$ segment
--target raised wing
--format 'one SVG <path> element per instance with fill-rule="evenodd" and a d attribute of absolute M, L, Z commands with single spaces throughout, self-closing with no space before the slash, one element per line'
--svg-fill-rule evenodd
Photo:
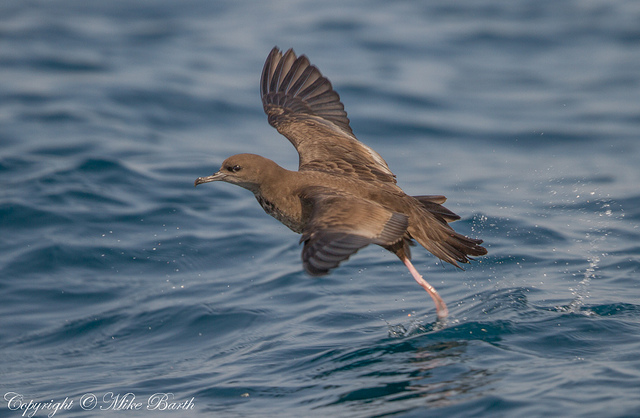
<path fill-rule="evenodd" d="M 273 126 L 291 142 L 299 153 L 299 171 L 320 171 L 352 176 L 364 180 L 373 180 L 395 183 L 395 177 L 382 157 L 373 150 L 357 140 L 350 127 L 348 118 L 338 93 L 334 91 L 330 82 L 304 55 L 297 57 L 291 48 L 284 54 L 275 46 L 265 61 L 260 84 L 263 106 L 269 122 Z"/>
<path fill-rule="evenodd" d="M 370 244 L 377 244 L 385 247 L 389 247 L 403 240 L 408 226 L 408 217 L 403 214 L 393 212 L 376 203 L 320 187 L 316 186 L 305 189 L 301 196 L 305 205 L 310 211 L 310 218 L 302 234 L 300 242 L 304 242 L 302 254 L 303 266 L 310 275 L 323 275 L 327 273 L 360 249 Z"/>

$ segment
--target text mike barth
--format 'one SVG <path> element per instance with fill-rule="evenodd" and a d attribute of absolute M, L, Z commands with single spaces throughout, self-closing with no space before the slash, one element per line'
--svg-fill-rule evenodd
<path fill-rule="evenodd" d="M 77 407 L 83 410 L 121 411 L 132 410 L 166 411 L 189 410 L 194 410 L 194 398 L 183 401 L 176 401 L 173 393 L 155 393 L 142 401 L 138 399 L 134 393 L 128 392 L 123 394 L 111 392 L 98 396 L 92 393 L 84 393 L 77 401 L 66 396 L 64 400 L 43 402 L 28 399 L 23 395 L 16 392 L 6 392 L 4 396 L 8 409 L 14 411 L 22 411 L 21 415 L 27 417 L 34 417 L 39 411 L 51 418 L 59 411 L 68 411 Z"/>

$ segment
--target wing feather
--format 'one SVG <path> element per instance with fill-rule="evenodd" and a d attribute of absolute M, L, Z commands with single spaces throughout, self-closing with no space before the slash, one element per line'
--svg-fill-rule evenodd
<path fill-rule="evenodd" d="M 315 185 L 304 190 L 301 197 L 310 211 L 309 219 L 303 231 L 300 242 L 304 243 L 302 254 L 303 266 L 310 275 L 322 275 L 327 273 L 360 249 L 372 243 L 385 247 L 389 247 L 403 240 L 408 226 L 408 217 L 402 214 L 391 211 L 376 203 L 349 195 L 320 187 Z"/>
<path fill-rule="evenodd" d="M 323 171 L 339 175 L 354 175 L 361 180 L 370 181 L 381 181 L 395 184 L 395 177 L 382 157 L 373 150 L 357 140 L 352 131 L 348 117 L 338 94 L 333 88 L 329 80 L 303 55 L 298 58 L 291 48 L 283 54 L 276 46 L 268 56 L 263 69 L 260 85 L 263 106 L 269 122 L 273 126 L 291 142 L 299 153 L 299 170 Z"/>

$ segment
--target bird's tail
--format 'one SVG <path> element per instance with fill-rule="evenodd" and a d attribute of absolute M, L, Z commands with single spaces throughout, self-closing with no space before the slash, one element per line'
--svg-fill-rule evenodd
<path fill-rule="evenodd" d="M 408 231 L 411 237 L 433 254 L 439 258 L 458 267 L 458 262 L 467 263 L 472 259 L 468 257 L 487 255 L 487 249 L 481 246 L 483 240 L 470 238 L 456 232 L 447 223 L 461 218 L 440 204 L 447 200 L 442 196 L 417 196 L 416 198 L 423 206 L 416 208 L 415 212 L 411 214 Z"/>

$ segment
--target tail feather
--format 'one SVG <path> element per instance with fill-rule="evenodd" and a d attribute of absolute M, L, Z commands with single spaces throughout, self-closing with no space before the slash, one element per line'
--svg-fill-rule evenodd
<path fill-rule="evenodd" d="M 419 210 L 413 213 L 410 219 L 410 225 L 408 231 L 411 236 L 426 249 L 439 258 L 455 266 L 460 268 L 459 263 L 469 263 L 471 259 L 470 257 L 486 255 L 488 250 L 480 245 L 484 242 L 480 239 L 469 238 L 455 231 L 445 222 L 439 219 L 439 214 L 432 211 L 425 207 L 426 210 Z M 448 210 L 441 206 L 446 212 Z"/>
<path fill-rule="evenodd" d="M 441 221 L 452 222 L 460 219 L 460 216 L 454 213 L 442 205 L 446 200 L 446 196 L 436 195 L 426 195 L 422 196 L 412 196 L 421 203 L 423 207 L 436 216 L 436 220 L 437 219 Z"/>

